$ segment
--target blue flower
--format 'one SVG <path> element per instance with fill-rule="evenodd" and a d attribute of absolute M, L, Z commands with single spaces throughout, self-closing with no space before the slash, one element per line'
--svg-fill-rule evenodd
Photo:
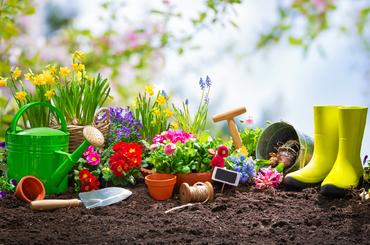
<path fill-rule="evenodd" d="M 201 88 L 201 90 L 204 90 L 206 85 L 201 76 L 199 83 L 199 84 Z"/>
<path fill-rule="evenodd" d="M 164 90 L 163 89 L 161 95 L 165 97 L 166 100 L 168 100 L 168 96 Z"/>
<path fill-rule="evenodd" d="M 237 165 L 234 165 L 233 168 L 234 171 L 239 172 L 241 171 L 241 167 Z"/>
<path fill-rule="evenodd" d="M 17 181 L 13 179 L 12 178 L 9 182 L 11 185 L 16 186 L 17 186 Z"/>
<path fill-rule="evenodd" d="M 243 154 L 240 155 L 240 160 L 243 161 L 245 160 L 246 156 Z"/>
<path fill-rule="evenodd" d="M 207 92 L 204 98 L 204 103 L 208 104 L 210 100 L 208 93 Z"/>
<path fill-rule="evenodd" d="M 206 84 L 208 88 L 210 88 L 212 84 L 212 82 L 208 75 L 207 74 L 206 80 Z"/>
<path fill-rule="evenodd" d="M 185 100 L 185 105 L 188 105 L 189 103 L 188 99 Z"/>
<path fill-rule="evenodd" d="M 364 166 L 368 157 L 368 155 L 365 155 L 363 162 L 363 164 Z M 0 144 L 0 149 L 1 147 L 1 142 Z M 5 143 L 5 142 L 4 141 L 4 143 Z"/>

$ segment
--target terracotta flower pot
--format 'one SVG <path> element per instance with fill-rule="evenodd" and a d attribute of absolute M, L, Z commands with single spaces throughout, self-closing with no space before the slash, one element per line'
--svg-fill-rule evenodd
<path fill-rule="evenodd" d="M 180 187 L 182 183 L 188 183 L 190 187 L 191 186 L 198 182 L 205 182 L 207 181 L 211 183 L 214 183 L 214 180 L 212 180 L 212 176 L 213 172 L 204 172 L 202 173 L 198 173 L 178 174 L 173 174 L 177 177 L 177 181 L 175 185 L 176 187 Z M 142 168 L 140 168 L 140 170 L 144 177 L 149 176 L 147 175 L 157 174 L 157 172 L 148 169 Z"/>
<path fill-rule="evenodd" d="M 145 183 L 147 184 L 151 197 L 156 200 L 166 200 L 172 197 L 172 194 L 177 177 L 173 175 L 160 173 L 156 173 L 156 174 L 147 175 L 145 178 Z"/>
<path fill-rule="evenodd" d="M 175 174 L 173 175 L 177 176 L 177 181 L 175 185 L 176 187 L 180 187 L 182 183 L 188 183 L 189 186 L 193 186 L 195 183 L 200 182 L 205 182 L 207 181 L 211 183 L 211 185 L 214 181 L 213 179 L 212 181 L 212 176 L 213 172 L 203 172 L 201 173 L 189 173 L 187 174 L 183 173 L 179 174 Z"/>
<path fill-rule="evenodd" d="M 43 183 L 37 178 L 33 176 L 26 176 L 22 178 L 18 184 L 15 192 L 14 195 L 19 199 L 26 202 L 30 202 L 39 200 L 43 200 L 45 197 L 45 189 Z"/>

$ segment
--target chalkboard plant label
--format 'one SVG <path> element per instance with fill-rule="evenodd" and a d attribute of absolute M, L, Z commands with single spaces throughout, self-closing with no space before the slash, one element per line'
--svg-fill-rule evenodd
<path fill-rule="evenodd" d="M 242 173 L 226 169 L 225 168 L 215 167 L 213 172 L 212 179 L 216 181 L 228 184 L 235 186 L 238 186 L 241 174 Z"/>

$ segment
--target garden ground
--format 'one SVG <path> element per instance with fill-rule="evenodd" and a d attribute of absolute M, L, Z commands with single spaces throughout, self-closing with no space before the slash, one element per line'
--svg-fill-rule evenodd
<path fill-rule="evenodd" d="M 156 201 L 150 198 L 148 190 L 144 182 L 144 178 L 140 177 L 136 186 L 127 188 L 134 192 L 128 199 L 109 206 L 87 209 L 83 206 L 62 208 L 50 211 L 34 211 L 30 209 L 29 203 L 25 203 L 12 196 L 0 198 L 0 244 L 186 244 L 370 244 L 370 201 L 362 203 L 352 198 L 342 199 L 331 199 L 321 196 L 319 187 L 315 188 L 309 188 L 301 192 L 290 191 L 284 188 L 261 191 L 255 188 L 242 185 L 238 187 L 226 186 L 222 194 L 220 194 L 222 184 L 214 183 L 215 200 L 205 204 L 196 204 L 164 214 L 167 210 L 184 204 L 179 199 L 179 189 L 175 188 L 172 199 L 164 201 Z M 78 198 L 74 191 L 73 187 L 69 187 L 68 191 L 59 195 L 50 195 L 47 199 L 53 198 L 64 199 Z"/>

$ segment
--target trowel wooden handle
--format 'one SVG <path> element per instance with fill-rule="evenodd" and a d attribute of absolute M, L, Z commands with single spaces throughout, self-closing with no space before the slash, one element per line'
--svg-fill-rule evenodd
<path fill-rule="evenodd" d="M 228 124 L 235 148 L 235 149 L 239 149 L 244 146 L 243 145 L 243 144 L 239 133 L 235 122 L 233 118 L 228 118 L 230 119 L 227 119 Z"/>
<path fill-rule="evenodd" d="M 43 200 L 35 201 L 31 202 L 31 209 L 34 210 L 50 210 L 58 208 L 63 208 L 70 205 L 75 206 L 79 206 L 80 200 L 76 199 L 62 200 L 55 200 L 52 199 L 48 200 Z"/>

